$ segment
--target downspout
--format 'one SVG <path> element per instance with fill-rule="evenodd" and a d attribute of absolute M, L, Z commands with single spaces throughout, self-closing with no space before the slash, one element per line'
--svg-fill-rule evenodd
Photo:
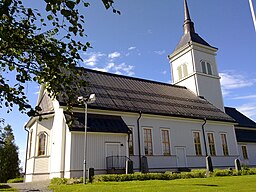
<path fill-rule="evenodd" d="M 206 157 L 208 156 L 207 148 L 205 136 L 205 127 L 204 127 L 206 123 L 206 118 L 202 119 L 204 120 L 204 123 L 202 125 L 202 130 L 203 134 L 204 144 L 205 149 Z"/>
<path fill-rule="evenodd" d="M 141 118 L 142 114 L 141 110 L 140 112 L 139 110 L 139 116 L 137 120 L 137 124 L 138 138 L 138 147 L 139 151 L 138 149 L 139 155 L 139 170 L 141 173 L 141 163 L 142 165 L 141 160 L 141 148 L 140 141 L 141 143 L 140 138 L 140 122 L 139 122 Z"/>
<path fill-rule="evenodd" d="M 25 181 L 26 179 L 26 175 L 27 161 L 27 157 L 28 147 L 29 133 L 29 132 L 26 128 L 25 126 L 24 129 L 27 133 L 27 137 L 26 150 L 25 160 L 24 171 Z"/>

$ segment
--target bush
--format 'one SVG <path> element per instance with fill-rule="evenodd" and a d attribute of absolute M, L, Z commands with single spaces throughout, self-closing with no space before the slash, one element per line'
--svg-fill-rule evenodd
<path fill-rule="evenodd" d="M 55 178 L 51 179 L 51 180 L 50 184 L 55 185 L 67 184 L 68 179 L 66 178 Z"/>
<path fill-rule="evenodd" d="M 9 183 L 20 183 L 24 182 L 24 178 L 23 177 L 19 177 L 19 178 L 10 179 L 6 182 Z"/>

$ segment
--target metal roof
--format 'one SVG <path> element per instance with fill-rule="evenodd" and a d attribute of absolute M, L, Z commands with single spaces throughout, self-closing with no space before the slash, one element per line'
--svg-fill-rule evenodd
<path fill-rule="evenodd" d="M 235 126 L 242 127 L 251 128 L 256 130 L 256 123 L 252 120 L 247 117 L 243 114 L 234 108 L 229 107 L 225 107 L 225 112 L 234 119 L 235 119 L 238 124 L 238 125 Z"/>
<path fill-rule="evenodd" d="M 256 140 L 256 130 L 254 131 L 250 130 L 236 129 L 235 130 L 237 141 L 238 142 L 254 142 L 255 144 Z"/>
<path fill-rule="evenodd" d="M 89 83 L 88 87 L 82 88 L 81 93 L 85 96 L 91 93 L 96 93 L 96 102 L 88 105 L 89 108 L 131 112 L 140 112 L 148 114 L 164 115 L 169 116 L 201 119 L 205 118 L 209 120 L 235 122 L 232 118 L 220 110 L 204 99 L 196 96 L 190 91 L 184 87 L 142 79 L 130 77 L 108 73 L 91 70 L 90 69 L 78 68 L 78 70 L 84 70 L 84 75 L 82 78 Z M 60 100 L 60 101 L 61 106 L 66 104 Z"/>
<path fill-rule="evenodd" d="M 88 114 L 87 117 L 87 131 L 90 132 L 100 132 L 119 133 L 128 133 L 131 131 L 130 130 L 120 116 L 101 115 L 97 114 Z M 70 131 L 80 131 L 84 132 L 85 126 L 85 117 L 84 113 L 74 113 L 72 117 L 73 119 L 73 123 L 69 127 Z M 65 114 L 65 118 L 70 121 L 71 117 L 72 116 Z"/>

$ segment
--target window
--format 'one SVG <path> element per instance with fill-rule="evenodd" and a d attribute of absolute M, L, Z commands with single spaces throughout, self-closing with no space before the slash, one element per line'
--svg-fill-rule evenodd
<path fill-rule="evenodd" d="M 177 69 L 178 73 L 178 78 L 181 79 L 182 77 L 182 70 L 180 65 Z"/>
<path fill-rule="evenodd" d="M 130 127 L 128 128 L 132 131 L 131 132 L 129 135 L 129 155 L 134 155 L 133 139 L 133 127 L 128 126 Z"/>
<path fill-rule="evenodd" d="M 244 159 L 248 159 L 247 148 L 245 145 L 243 146 L 242 147 L 242 151 L 243 157 Z"/>
<path fill-rule="evenodd" d="M 38 150 L 38 156 L 46 155 L 46 135 L 47 137 L 46 133 L 40 133 L 38 137 L 39 137 Z"/>
<path fill-rule="evenodd" d="M 213 75 L 212 70 L 211 64 L 210 63 L 205 61 L 201 61 L 202 72 L 206 74 Z"/>
<path fill-rule="evenodd" d="M 162 140 L 162 145 L 163 155 L 170 155 L 170 143 L 169 134 L 169 130 L 163 130 L 165 129 L 161 130 Z"/>
<path fill-rule="evenodd" d="M 32 146 L 32 142 L 33 130 L 31 130 L 29 134 L 29 153 L 28 157 L 30 158 L 31 156 Z"/>
<path fill-rule="evenodd" d="M 199 156 L 203 155 L 202 154 L 201 146 L 200 137 L 200 132 L 193 132 L 194 142 L 196 155 Z"/>
<path fill-rule="evenodd" d="M 228 156 L 229 155 L 228 151 L 228 147 L 227 142 L 226 134 L 221 134 L 221 138 L 222 144 L 223 154 L 224 156 Z"/>
<path fill-rule="evenodd" d="M 147 128 L 145 128 L 144 131 L 144 149 L 145 155 L 153 155 L 152 139 L 152 130 Z"/>
<path fill-rule="evenodd" d="M 181 65 L 177 68 L 178 74 L 178 76 L 179 80 L 187 76 L 188 76 L 188 71 L 187 64 L 183 64 Z"/>
<path fill-rule="evenodd" d="M 215 144 L 214 139 L 213 133 L 207 133 L 208 138 L 208 142 L 210 151 L 210 155 L 212 156 L 216 156 Z"/>

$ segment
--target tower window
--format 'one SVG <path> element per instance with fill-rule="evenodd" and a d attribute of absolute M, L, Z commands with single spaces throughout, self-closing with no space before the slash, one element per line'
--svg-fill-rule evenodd
<path fill-rule="evenodd" d="M 210 63 L 205 61 L 201 61 L 202 72 L 206 74 L 213 75 L 212 71 L 212 67 Z"/>
<path fill-rule="evenodd" d="M 188 76 L 188 71 L 187 64 L 183 64 L 181 65 L 177 68 L 178 74 L 178 78 L 179 80 L 187 76 Z"/>

